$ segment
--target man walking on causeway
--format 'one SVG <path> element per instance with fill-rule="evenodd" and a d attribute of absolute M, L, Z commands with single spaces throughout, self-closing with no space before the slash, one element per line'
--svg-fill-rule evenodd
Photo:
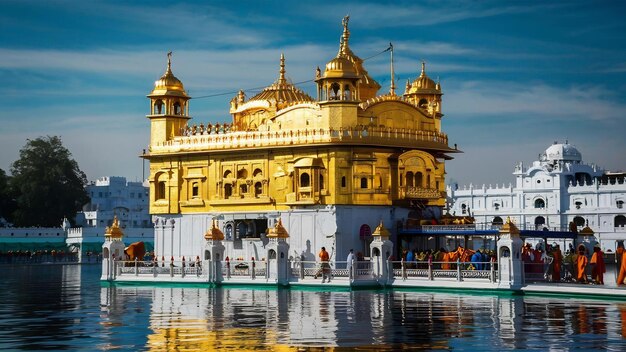
<path fill-rule="evenodd" d="M 318 256 L 320 260 L 321 264 L 320 270 L 323 278 L 322 283 L 324 283 L 328 277 L 328 281 L 330 282 L 330 272 L 329 255 L 325 248 L 326 247 L 322 247 L 320 252 L 319 252 Z M 316 273 L 315 277 L 316 279 L 318 275 Z"/>

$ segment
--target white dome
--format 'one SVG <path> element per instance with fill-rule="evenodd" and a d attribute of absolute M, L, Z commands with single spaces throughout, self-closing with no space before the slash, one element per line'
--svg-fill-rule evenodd
<path fill-rule="evenodd" d="M 582 161 L 582 157 L 581 154 L 576 147 L 570 144 L 566 141 L 564 144 L 556 143 L 547 148 L 542 157 L 542 161 Z"/>

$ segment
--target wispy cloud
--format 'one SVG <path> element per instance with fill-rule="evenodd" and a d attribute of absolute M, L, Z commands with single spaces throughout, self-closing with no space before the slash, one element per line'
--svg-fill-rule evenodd
<path fill-rule="evenodd" d="M 446 113 L 469 117 L 490 115 L 524 114 L 528 118 L 549 116 L 553 119 L 565 119 L 569 121 L 584 120 L 609 120 L 613 119 L 625 120 L 626 105 L 613 98 L 615 94 L 605 87 L 600 85 L 571 85 L 567 87 L 559 87 L 551 86 L 541 82 L 529 82 L 525 83 L 493 81 L 472 81 L 468 82 L 455 82 L 449 85 L 446 97 Z"/>
<path fill-rule="evenodd" d="M 354 28 L 360 28 L 364 26 L 371 28 L 390 27 L 407 27 L 428 26 L 460 21 L 468 19 L 477 19 L 512 14 L 520 14 L 547 10 L 562 6 L 547 4 L 533 5 L 533 4 L 501 6 L 496 6 L 497 2 L 491 3 L 468 1 L 464 2 L 452 1 L 437 2 L 436 6 L 430 3 L 418 6 L 414 2 L 399 4 L 360 3 L 356 6 L 352 3 L 330 5 L 325 7 L 325 11 L 311 11 L 312 15 L 321 20 L 338 20 L 334 18 L 329 18 L 328 13 L 349 14 L 352 18 L 357 19 L 354 23 Z"/>

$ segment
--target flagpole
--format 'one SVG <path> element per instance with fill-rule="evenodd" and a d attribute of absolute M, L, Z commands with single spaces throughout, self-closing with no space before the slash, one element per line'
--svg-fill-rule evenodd
<path fill-rule="evenodd" d="M 393 46 L 391 42 L 389 44 L 391 55 L 391 61 L 390 65 L 391 73 L 390 95 L 395 95 L 395 75 L 394 71 L 393 52 Z"/>

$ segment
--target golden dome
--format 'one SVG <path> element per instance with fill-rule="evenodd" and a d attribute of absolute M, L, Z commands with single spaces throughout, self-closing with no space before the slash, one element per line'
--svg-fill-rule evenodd
<path fill-rule="evenodd" d="M 105 237 L 110 238 L 117 238 L 119 239 L 123 237 L 123 232 L 119 226 L 119 222 L 117 217 L 115 214 L 112 225 L 110 227 L 106 227 L 105 232 Z"/>
<path fill-rule="evenodd" d="M 287 230 L 283 227 L 281 218 L 279 218 L 274 227 L 269 229 L 267 233 L 267 237 L 270 238 L 288 238 L 289 236 Z"/>
<path fill-rule="evenodd" d="M 167 67 L 166 71 L 161 78 L 155 81 L 155 87 L 149 96 L 154 96 L 167 95 L 174 96 L 189 97 L 188 96 L 184 88 L 183 84 L 178 78 L 174 76 L 171 70 L 171 51 L 168 54 L 168 60 Z"/>
<path fill-rule="evenodd" d="M 324 74 L 324 78 L 359 78 L 358 74 L 354 65 L 350 60 L 342 56 L 338 56 L 333 59 L 326 64 L 326 68 Z"/>
<path fill-rule="evenodd" d="M 514 224 L 510 218 L 511 217 L 507 217 L 507 219 L 505 223 L 501 228 L 499 232 L 502 234 L 520 235 L 519 234 L 520 232 L 516 225 Z"/>
<path fill-rule="evenodd" d="M 411 84 L 407 84 L 407 88 L 405 94 L 420 93 L 426 93 L 441 94 L 441 89 L 439 84 L 426 75 L 425 70 L 425 62 L 422 62 L 421 74 L 418 78 L 414 80 Z"/>
<path fill-rule="evenodd" d="M 207 240 L 220 240 L 218 241 L 224 240 L 224 235 L 222 231 L 218 228 L 216 219 L 215 221 L 213 219 L 211 228 L 206 232 L 204 238 Z"/>
<path fill-rule="evenodd" d="M 372 234 L 372 236 L 378 236 L 382 237 L 387 238 L 391 235 L 390 234 L 389 230 L 384 227 L 383 222 L 381 219 L 380 223 Z"/>
<path fill-rule="evenodd" d="M 268 101 L 274 101 L 283 103 L 298 102 L 311 102 L 315 100 L 307 94 L 290 83 L 289 83 L 285 77 L 285 61 L 284 54 L 281 54 L 279 77 L 273 84 L 265 88 L 259 93 L 251 98 L 249 101 L 257 101 L 261 100 Z"/>

